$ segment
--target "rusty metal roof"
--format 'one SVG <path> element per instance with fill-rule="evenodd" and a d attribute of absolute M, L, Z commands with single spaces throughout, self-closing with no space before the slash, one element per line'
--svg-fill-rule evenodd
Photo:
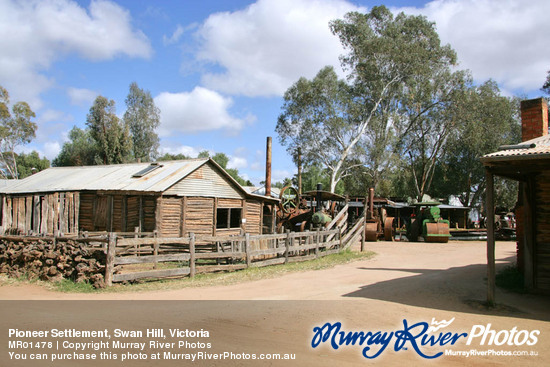
<path fill-rule="evenodd" d="M 550 134 L 527 141 L 523 142 L 515 146 L 507 146 L 502 150 L 482 156 L 480 160 L 484 163 L 487 163 L 497 161 L 514 161 L 521 160 L 542 159 L 546 159 L 550 158 Z"/>
<path fill-rule="evenodd" d="M 0 192 L 13 194 L 22 193 L 93 190 L 104 191 L 116 190 L 146 192 L 163 192 L 180 180 L 188 175 L 208 161 L 208 159 L 193 159 L 189 160 L 171 161 L 152 163 L 140 163 L 92 166 L 66 167 L 52 167 L 21 180 L 14 180 L 12 184 L 6 187 L 0 187 Z M 140 177 L 134 177 L 138 172 L 157 164 L 158 168 L 151 171 Z"/>
<path fill-rule="evenodd" d="M 41 171 L 22 180 L 10 180 L 10 185 L 0 186 L 0 193 L 7 194 L 41 193 L 50 192 L 83 191 L 118 191 L 151 192 L 162 193 L 208 162 L 247 196 L 252 198 L 274 202 L 278 202 L 278 199 L 268 197 L 248 192 L 220 166 L 214 160 L 207 158 L 185 160 L 109 165 L 66 167 L 54 167 Z"/>

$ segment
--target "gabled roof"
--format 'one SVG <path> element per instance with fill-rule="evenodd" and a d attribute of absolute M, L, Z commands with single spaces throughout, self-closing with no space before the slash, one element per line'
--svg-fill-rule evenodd
<path fill-rule="evenodd" d="M 501 161 L 514 161 L 540 159 L 550 159 L 550 134 L 527 141 L 523 142 L 513 147 L 509 146 L 502 150 L 485 155 L 481 159 L 482 163 L 487 163 Z"/>
<path fill-rule="evenodd" d="M 157 162 L 153 163 L 139 163 L 108 165 L 68 167 L 54 167 L 41 171 L 22 180 L 12 180 L 12 184 L 0 188 L 0 193 L 13 194 L 55 192 L 80 191 L 122 191 L 162 193 L 206 163 L 210 164 L 239 190 L 247 196 L 265 200 L 273 200 L 273 199 L 258 195 L 254 195 L 247 192 L 221 167 L 213 159 L 195 159 Z"/>

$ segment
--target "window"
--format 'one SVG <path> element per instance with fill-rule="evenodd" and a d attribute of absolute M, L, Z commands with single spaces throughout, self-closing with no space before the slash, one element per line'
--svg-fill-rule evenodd
<path fill-rule="evenodd" d="M 242 208 L 217 208 L 216 225 L 216 229 L 240 228 L 241 222 Z"/>

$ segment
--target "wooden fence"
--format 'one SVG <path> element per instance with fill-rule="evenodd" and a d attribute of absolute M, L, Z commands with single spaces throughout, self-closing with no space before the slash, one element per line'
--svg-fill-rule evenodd
<path fill-rule="evenodd" d="M 105 283 L 108 287 L 114 282 L 132 281 L 137 279 L 188 276 L 193 277 L 198 273 L 238 270 L 251 267 L 260 267 L 309 260 L 340 252 L 358 241 L 364 233 L 364 217 L 360 217 L 349 230 L 342 226 L 322 230 L 301 232 L 289 232 L 281 234 L 224 236 L 196 236 L 191 233 L 189 237 L 167 238 L 120 238 L 110 233 L 106 251 Z M 334 218 L 333 223 L 346 222 L 344 213 Z M 343 210 L 339 213 L 348 212 Z"/>

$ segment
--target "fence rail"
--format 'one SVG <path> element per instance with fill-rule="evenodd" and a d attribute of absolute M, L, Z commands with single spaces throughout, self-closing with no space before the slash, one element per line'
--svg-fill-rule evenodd
<path fill-rule="evenodd" d="M 192 233 L 188 237 L 166 238 L 120 238 L 110 233 L 106 251 L 107 255 L 105 271 L 105 282 L 108 287 L 114 282 L 130 281 L 147 278 L 155 278 L 185 276 L 193 277 L 198 273 L 230 271 L 254 267 L 259 267 L 310 260 L 337 253 L 351 246 L 364 234 L 364 217 L 361 217 L 345 234 L 340 226 L 334 229 L 299 232 L 288 232 L 280 234 L 224 236 L 196 236 Z M 335 218 L 334 223 L 345 220 L 347 216 L 343 214 Z M 149 264 L 147 269 L 143 269 L 143 264 Z M 158 269 L 165 266 L 169 268 Z"/>

